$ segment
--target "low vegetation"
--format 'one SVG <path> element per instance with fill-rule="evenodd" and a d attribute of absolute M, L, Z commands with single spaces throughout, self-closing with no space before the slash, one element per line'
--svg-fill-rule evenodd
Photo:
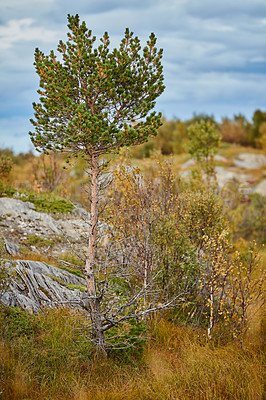
<path fill-rule="evenodd" d="M 71 399 L 97 400 L 104 399 L 156 399 L 160 400 L 181 399 L 263 399 L 263 366 L 262 325 L 245 339 L 244 349 L 236 342 L 221 346 L 215 346 L 207 340 L 200 330 L 172 323 L 166 318 L 160 320 L 152 319 L 149 323 L 149 331 L 145 334 L 153 339 L 146 341 L 144 346 L 118 352 L 114 351 L 110 353 L 108 358 L 100 361 L 96 358 L 84 334 L 86 330 L 86 321 L 66 310 L 48 310 L 38 315 L 31 315 L 15 308 L 7 309 L 1 308 L 1 325 L 5 340 L 1 342 L 2 369 L 1 373 L 4 378 L 1 398 L 14 400 L 25 399 L 64 400 Z"/>
<path fill-rule="evenodd" d="M 34 316 L 17 308 L 0 306 L 0 343 L 2 363 L 0 392 L 3 399 L 85 400 L 110 399 L 218 399 L 264 399 L 265 332 L 266 322 L 263 316 L 263 300 L 265 252 L 263 245 L 265 241 L 265 198 L 257 194 L 242 198 L 230 191 L 233 201 L 226 201 L 216 187 L 213 156 L 198 157 L 197 171 L 184 180 L 179 177 L 180 164 L 189 157 L 183 151 L 190 148 L 192 153 L 196 153 L 203 142 L 196 143 L 192 149 L 187 124 L 177 121 L 167 122 L 162 127 L 159 136 L 138 148 L 116 157 L 107 156 L 113 180 L 100 202 L 101 215 L 110 227 L 108 241 L 99 243 L 97 263 L 106 261 L 113 271 L 120 259 L 108 251 L 119 245 L 131 277 L 127 284 L 116 278 L 110 281 L 113 297 L 122 304 L 129 292 L 158 268 L 163 272 L 154 284 L 163 301 L 177 293 L 182 293 L 182 300 L 170 310 L 145 318 L 125 320 L 123 325 L 113 327 L 106 335 L 107 340 L 120 336 L 126 346 L 112 346 L 107 349 L 107 357 L 100 360 L 90 340 L 90 324 L 86 314 L 64 308 L 46 309 Z M 43 162 L 47 164 L 46 179 L 57 174 L 48 174 L 48 168 L 61 168 L 65 162 L 61 156 L 50 162 L 48 157 L 41 159 L 32 155 L 16 156 L 4 150 L 0 157 L 9 157 L 13 169 L 6 168 L 0 182 L 1 195 L 33 202 L 36 210 L 54 213 L 67 213 L 72 211 L 74 201 L 89 209 L 86 193 L 77 187 L 86 180 L 82 171 L 84 165 L 81 159 L 64 174 L 64 186 L 60 177 L 53 188 L 47 184 L 35 185 L 34 190 L 28 191 L 27 186 L 37 173 L 40 179 L 43 173 Z M 223 120 L 224 127 L 218 126 L 224 138 L 228 123 L 233 133 L 236 125 L 242 124 L 241 139 L 244 134 L 248 144 L 253 131 L 253 145 L 259 147 L 262 129 L 255 115 L 253 123 L 249 125 L 238 116 L 232 123 Z M 30 246 L 40 249 L 52 246 L 54 239 L 29 235 L 24 250 L 24 259 L 44 260 L 59 265 L 57 261 L 31 251 Z M 223 143 L 219 146 L 220 135 L 215 135 L 211 146 L 229 159 L 244 150 L 238 145 Z M 66 252 L 64 269 L 83 277 L 82 263 L 76 255 Z M 1 259 L 1 294 L 7 287 L 10 279 L 2 248 Z M 143 310 L 148 299 L 144 297 L 137 304 L 135 310 Z M 197 126 L 208 126 L 195 117 L 190 132 Z M 79 285 L 68 285 L 69 289 L 85 289 Z M 31 166 L 34 161 L 39 167 L 34 173 Z M 19 164 L 20 179 L 18 183 L 16 169 Z M 151 154 L 155 149 L 164 154 Z M 166 150 L 166 142 L 173 148 Z M 129 158 L 128 153 L 140 158 Z M 258 150 L 245 148 L 245 152 Z M 100 273 L 99 282 L 104 279 Z"/>

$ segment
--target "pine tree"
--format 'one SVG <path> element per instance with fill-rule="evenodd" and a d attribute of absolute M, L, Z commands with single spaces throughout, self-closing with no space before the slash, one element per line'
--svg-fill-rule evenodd
<path fill-rule="evenodd" d="M 90 313 L 95 341 L 100 352 L 105 350 L 105 341 L 100 312 L 100 303 L 96 289 L 94 267 L 96 253 L 98 213 L 99 183 L 99 156 L 117 150 L 123 146 L 135 145 L 145 142 L 150 135 L 155 135 L 161 123 L 161 113 L 151 112 L 154 107 L 156 98 L 164 91 L 162 62 L 162 49 L 156 49 L 156 36 L 152 33 L 141 53 L 140 40 L 127 28 L 119 48 L 109 49 L 110 43 L 108 33 L 104 33 L 99 46 L 95 46 L 96 37 L 87 28 L 85 22 L 81 23 L 78 15 L 74 16 L 68 15 L 68 39 L 66 43 L 60 41 L 57 49 L 60 54 L 58 59 L 52 50 L 49 55 L 45 55 L 37 48 L 35 52 L 35 63 L 36 71 L 40 78 L 39 103 L 33 103 L 36 118 L 30 120 L 36 130 L 30 133 L 31 139 L 36 149 L 45 153 L 65 151 L 70 156 L 84 156 L 91 168 L 91 213 L 88 248 L 85 267 Z"/>

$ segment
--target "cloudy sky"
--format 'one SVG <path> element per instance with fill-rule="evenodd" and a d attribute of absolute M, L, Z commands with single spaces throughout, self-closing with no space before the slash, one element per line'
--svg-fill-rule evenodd
<path fill-rule="evenodd" d="M 55 50 L 60 39 L 65 41 L 67 29 L 67 14 L 78 14 L 97 37 L 108 31 L 112 45 L 117 46 L 123 35 L 126 26 L 141 39 L 143 45 L 152 31 L 158 37 L 158 46 L 164 49 L 163 62 L 166 88 L 164 94 L 158 99 L 156 109 L 162 112 L 167 119 L 178 118 L 183 120 L 192 117 L 193 113 L 203 113 L 212 114 L 219 122 L 223 116 L 231 117 L 235 114 L 242 113 L 250 120 L 256 108 L 266 110 L 266 0 L 225 0 L 221 1 L 205 0 L 44 0 L 0 0 L 0 148 L 9 147 L 16 152 L 25 152 L 31 148 L 28 132 L 31 128 L 29 120 L 33 115 L 32 102 L 37 100 L 38 77 L 33 66 L 35 48 L 37 47 L 47 54 L 53 49 Z"/>

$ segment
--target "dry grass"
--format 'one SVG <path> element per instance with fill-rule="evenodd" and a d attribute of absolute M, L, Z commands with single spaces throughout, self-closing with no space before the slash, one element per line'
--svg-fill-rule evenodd
<path fill-rule="evenodd" d="M 1 352 L 5 374 L 5 381 L 3 399 L 22 400 L 30 399 L 57 400 L 121 400 L 149 400 L 196 399 L 201 400 L 244 399 L 263 400 L 263 357 L 261 337 L 262 333 L 257 331 L 252 343 L 247 337 L 243 352 L 238 342 L 221 347 L 216 347 L 211 343 L 207 343 L 199 331 L 194 331 L 188 327 L 179 327 L 162 319 L 153 332 L 153 339 L 148 344 L 141 359 L 132 357 L 129 362 L 116 357 L 99 360 L 88 354 L 88 349 L 72 347 L 75 332 L 70 327 L 69 320 L 70 314 L 62 310 L 50 312 L 38 317 L 41 328 L 34 341 L 30 342 L 31 349 L 25 349 L 25 339 L 16 340 L 8 345 L 1 345 Z M 22 344 L 24 340 L 24 355 Z M 57 354 L 58 360 L 54 359 Z"/>
<path fill-rule="evenodd" d="M 34 182 L 33 166 L 32 161 L 28 161 L 30 162 L 24 163 L 21 165 L 14 165 L 11 172 L 9 179 L 10 183 L 15 187 L 27 186 L 30 188 L 33 186 Z"/>
<path fill-rule="evenodd" d="M 236 158 L 238 154 L 243 153 L 254 153 L 259 154 L 263 153 L 263 151 L 259 149 L 254 149 L 256 148 L 252 147 L 241 146 L 237 144 L 234 144 L 222 143 L 219 149 L 219 154 L 229 159 Z"/>

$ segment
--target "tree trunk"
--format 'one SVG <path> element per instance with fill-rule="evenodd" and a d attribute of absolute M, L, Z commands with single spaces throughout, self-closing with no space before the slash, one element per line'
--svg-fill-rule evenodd
<path fill-rule="evenodd" d="M 100 300 L 96 290 L 95 275 L 95 263 L 97 240 L 98 209 L 99 190 L 98 186 L 99 172 L 99 158 L 98 154 L 92 153 L 90 161 L 91 163 L 92 174 L 91 189 L 91 210 L 90 223 L 89 238 L 88 249 L 85 266 L 89 308 L 92 326 L 93 341 L 94 340 L 97 348 L 97 352 L 102 355 L 106 354 L 104 333 L 102 327 L 102 323 L 100 309 Z"/>

